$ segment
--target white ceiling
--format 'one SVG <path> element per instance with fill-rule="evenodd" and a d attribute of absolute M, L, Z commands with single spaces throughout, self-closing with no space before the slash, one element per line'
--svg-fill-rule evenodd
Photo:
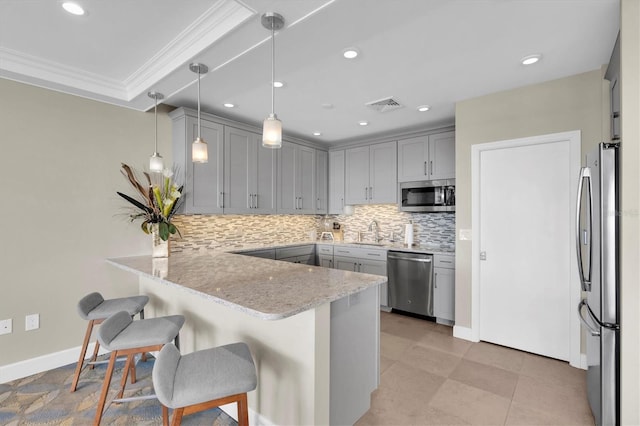
<path fill-rule="evenodd" d="M 146 91 L 155 90 L 164 94 L 166 104 L 196 108 L 196 76 L 188 68 L 189 62 L 198 61 L 211 68 L 201 81 L 202 110 L 257 125 L 270 113 L 270 32 L 259 23 L 262 13 L 276 11 L 285 17 L 285 27 L 276 36 L 276 79 L 285 81 L 285 88 L 276 89 L 276 112 L 283 123 L 284 133 L 321 143 L 332 144 L 399 131 L 433 127 L 453 123 L 455 101 L 593 70 L 608 62 L 619 26 L 619 0 L 167 0 L 77 0 L 89 13 L 81 18 L 70 15 L 61 8 L 61 0 L 0 0 L 0 77 L 14 80 L 145 111 L 154 106 Z M 391 96 L 405 107 L 383 113 L 366 108 L 365 103 Z M 543 54 L 540 63 L 526 67 L 520 64 L 520 58 L 533 53 Z M 342 50 L 353 45 L 362 53 L 354 60 L 343 59 Z M 419 113 L 415 108 L 425 103 L 433 107 L 429 112 Z M 234 110 L 221 107 L 224 101 L 236 104 Z M 360 120 L 369 121 L 369 127 L 358 126 Z M 313 131 L 323 132 L 321 137 L 312 136 Z"/>

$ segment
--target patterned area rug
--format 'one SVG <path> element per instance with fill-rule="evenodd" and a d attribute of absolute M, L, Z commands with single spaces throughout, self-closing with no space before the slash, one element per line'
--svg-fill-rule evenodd
<path fill-rule="evenodd" d="M 85 368 L 82 372 L 76 392 L 71 393 L 70 388 L 76 363 L 0 385 L 0 425 L 87 425 L 93 422 L 107 363 L 96 365 L 94 369 Z M 139 401 L 109 404 L 102 419 L 102 425 L 162 425 L 162 416 L 160 403 L 155 399 Z M 150 355 L 146 362 L 137 362 L 137 384 L 127 383 L 124 397 L 140 396 L 153 394 L 151 374 L 154 360 Z M 184 417 L 182 425 L 203 425 L 226 426 L 236 425 L 235 421 L 221 410 L 215 408 L 210 410 Z M 116 366 L 107 402 L 114 398 L 119 386 L 124 361 L 119 361 Z M 107 354 L 100 358 L 106 360 Z"/>

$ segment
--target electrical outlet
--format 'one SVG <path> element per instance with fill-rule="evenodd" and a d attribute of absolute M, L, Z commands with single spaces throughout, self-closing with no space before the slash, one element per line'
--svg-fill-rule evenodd
<path fill-rule="evenodd" d="M 0 321 L 0 335 L 13 333 L 12 332 L 12 319 L 6 319 Z"/>
<path fill-rule="evenodd" d="M 26 316 L 25 319 L 25 331 L 29 331 L 34 330 L 39 328 L 39 314 L 35 313 L 37 314 L 31 314 Z"/>

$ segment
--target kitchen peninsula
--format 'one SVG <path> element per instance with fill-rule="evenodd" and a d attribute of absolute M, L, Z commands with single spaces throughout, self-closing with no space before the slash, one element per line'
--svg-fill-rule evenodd
<path fill-rule="evenodd" d="M 255 360 L 258 376 L 258 388 L 249 394 L 250 423 L 273 424 L 352 424 L 369 409 L 371 392 L 377 388 L 379 379 L 379 303 L 378 286 L 386 282 L 386 277 L 277 261 L 214 251 L 207 251 L 195 254 L 174 253 L 167 259 L 153 259 L 149 256 L 108 259 L 110 264 L 139 275 L 139 293 L 150 295 L 150 302 L 145 311 L 148 318 L 175 313 L 185 315 L 187 321 L 180 334 L 181 353 L 185 353 L 243 340 L 249 345 Z M 235 415 L 235 406 L 224 406 L 225 411 Z"/>

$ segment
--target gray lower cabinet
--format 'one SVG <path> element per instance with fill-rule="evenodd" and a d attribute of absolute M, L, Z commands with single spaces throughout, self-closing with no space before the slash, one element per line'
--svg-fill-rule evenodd
<path fill-rule="evenodd" d="M 334 268 L 334 254 L 333 256 L 334 249 L 333 245 L 327 244 L 316 244 L 316 265 L 327 268 Z"/>
<path fill-rule="evenodd" d="M 312 214 L 316 212 L 315 185 L 316 162 L 315 161 L 315 149 L 283 141 L 282 148 L 278 150 L 277 206 L 277 213 L 298 214 Z"/>
<path fill-rule="evenodd" d="M 271 259 L 275 260 L 275 249 L 258 249 L 260 250 L 255 250 L 243 252 L 239 252 L 238 254 L 249 256 L 262 258 Z"/>
<path fill-rule="evenodd" d="M 315 244 L 308 244 L 306 245 L 277 248 L 275 250 L 275 259 L 278 260 L 294 263 L 298 263 L 311 265 L 315 265 Z"/>
<path fill-rule="evenodd" d="M 341 247 L 335 247 L 333 259 L 334 268 L 338 269 L 372 274 L 375 275 L 387 276 L 386 250 L 380 249 Z M 380 297 L 380 302 L 381 306 L 388 307 L 388 285 L 385 283 L 379 287 Z"/>
<path fill-rule="evenodd" d="M 191 149 L 192 143 L 198 135 L 197 118 L 183 113 L 172 117 L 173 121 L 172 135 L 173 139 L 173 161 L 185 170 L 185 200 L 180 210 L 186 214 L 223 213 L 224 203 L 223 149 L 224 133 L 224 126 L 208 120 L 201 120 L 201 137 L 207 142 L 209 162 L 205 163 L 192 163 L 191 158 L 192 154 Z"/>
<path fill-rule="evenodd" d="M 345 198 L 345 151 L 343 150 L 329 152 L 329 157 L 328 161 L 329 165 L 329 169 L 328 184 L 329 188 L 328 203 L 328 214 L 344 214 Z"/>
<path fill-rule="evenodd" d="M 453 326 L 455 319 L 455 281 L 454 256 L 448 255 L 436 255 L 434 257 L 434 315 L 439 322 Z"/>
<path fill-rule="evenodd" d="M 315 265 L 327 268 L 333 268 L 333 262 L 334 256 L 332 255 L 325 255 L 321 254 L 317 256 L 318 259 Z"/>
<path fill-rule="evenodd" d="M 262 147 L 261 135 L 232 127 L 225 126 L 224 161 L 224 212 L 235 214 L 260 214 L 276 212 L 276 152 L 272 149 Z"/>

